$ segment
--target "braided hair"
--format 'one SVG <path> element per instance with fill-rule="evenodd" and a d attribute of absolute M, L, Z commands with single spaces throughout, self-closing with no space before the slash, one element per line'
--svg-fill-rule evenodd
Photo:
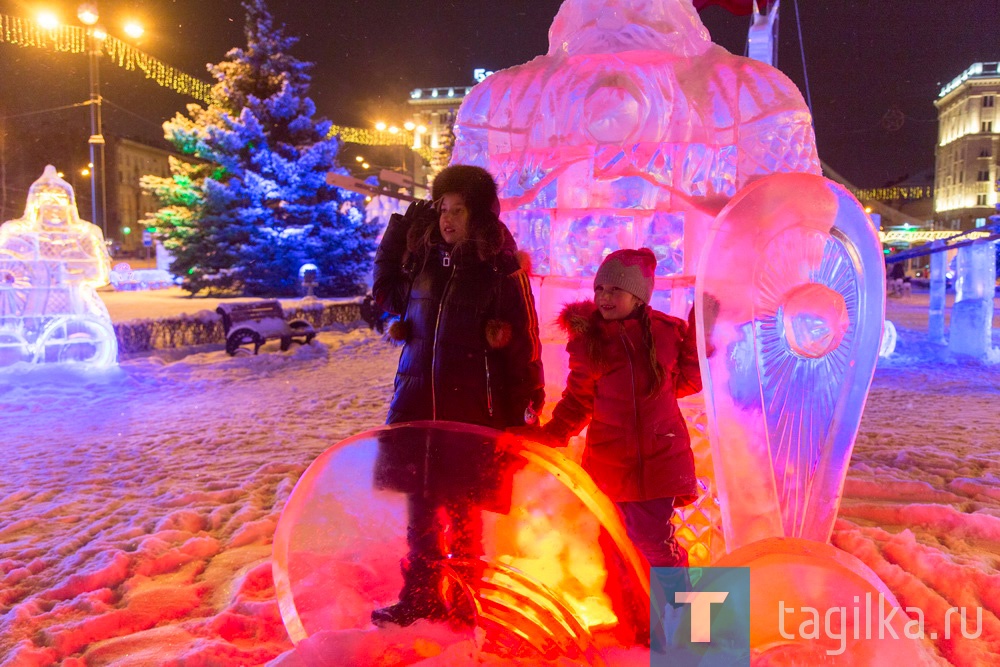
<path fill-rule="evenodd" d="M 662 388 L 666 379 L 666 373 L 664 368 L 657 358 L 656 350 L 652 330 L 652 323 L 650 315 L 652 309 L 649 305 L 640 303 L 637 307 L 639 323 L 642 331 L 642 340 L 647 349 L 652 379 L 651 384 L 647 392 L 647 397 L 654 397 Z"/>

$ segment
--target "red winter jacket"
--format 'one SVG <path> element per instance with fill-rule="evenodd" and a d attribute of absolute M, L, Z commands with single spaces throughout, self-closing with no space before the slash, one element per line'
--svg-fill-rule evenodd
<path fill-rule="evenodd" d="M 613 501 L 647 500 L 666 497 L 681 497 L 680 502 L 689 501 L 696 492 L 695 466 L 687 427 L 677 402 L 678 398 L 696 393 L 702 388 L 693 324 L 654 310 L 651 314 L 652 331 L 658 359 L 666 373 L 666 380 L 660 392 L 652 397 L 647 396 L 652 374 L 638 318 L 605 321 L 591 301 L 567 305 L 558 321 L 570 338 L 567 348 L 570 358 L 566 389 L 544 431 L 563 443 L 590 422 L 582 464 L 602 491 Z"/>

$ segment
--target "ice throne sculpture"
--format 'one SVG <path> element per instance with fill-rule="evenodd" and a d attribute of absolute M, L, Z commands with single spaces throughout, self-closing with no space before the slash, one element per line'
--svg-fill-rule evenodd
<path fill-rule="evenodd" d="M 24 216 L 0 225 L 0 368 L 18 363 L 74 363 L 92 367 L 106 367 L 117 361 L 117 342 L 107 309 L 94 289 L 109 282 L 110 260 L 100 227 L 79 218 L 73 189 L 49 164 L 39 179 L 30 186 Z"/>

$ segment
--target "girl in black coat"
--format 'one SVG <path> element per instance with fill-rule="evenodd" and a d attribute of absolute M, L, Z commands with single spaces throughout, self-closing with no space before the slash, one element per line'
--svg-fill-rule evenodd
<path fill-rule="evenodd" d="M 520 266 L 514 241 L 500 219 L 496 185 L 489 173 L 478 167 L 457 164 L 440 172 L 432 187 L 433 202 L 415 202 L 403 216 L 392 216 L 375 257 L 373 296 L 382 308 L 401 317 L 389 329 L 390 336 L 403 344 L 386 424 L 423 420 L 454 421 L 502 429 L 534 422 L 545 398 L 537 317 L 526 270 Z M 445 558 L 476 560 L 482 555 L 480 515 L 489 456 L 470 456 L 459 465 L 431 455 L 431 443 L 419 442 L 408 451 L 395 444 L 381 450 L 375 473 L 377 487 L 408 494 L 408 555 L 403 565 L 404 584 L 398 604 L 372 612 L 373 623 L 408 625 L 419 618 L 443 617 L 446 613 L 439 592 L 439 562 Z M 399 472 L 410 467 L 406 461 L 424 454 L 430 464 L 416 480 Z M 442 509 L 451 526 L 448 532 L 438 522 Z M 442 548 L 444 532 L 452 535 L 451 544 Z"/>

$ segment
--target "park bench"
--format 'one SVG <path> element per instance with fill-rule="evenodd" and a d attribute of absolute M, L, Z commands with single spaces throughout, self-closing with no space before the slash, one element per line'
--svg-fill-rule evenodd
<path fill-rule="evenodd" d="M 283 311 L 279 302 L 274 300 L 256 302 L 219 305 L 216 310 L 222 317 L 226 341 L 226 351 L 231 357 L 244 345 L 253 344 L 255 356 L 266 339 L 280 339 L 280 349 L 285 352 L 294 340 L 302 344 L 309 344 L 317 333 L 310 323 L 302 319 L 285 320 Z"/>

